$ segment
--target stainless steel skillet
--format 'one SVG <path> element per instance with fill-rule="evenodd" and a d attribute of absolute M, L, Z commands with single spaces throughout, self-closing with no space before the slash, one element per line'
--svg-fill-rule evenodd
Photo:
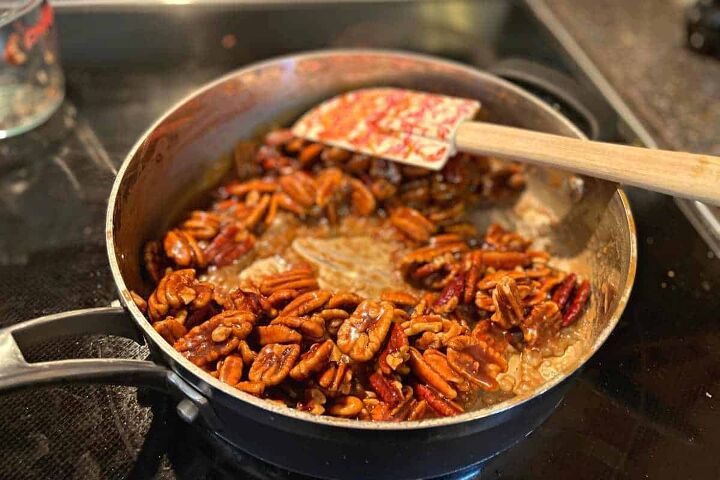
<path fill-rule="evenodd" d="M 568 387 L 571 376 L 599 348 L 616 325 L 628 299 L 635 273 L 636 249 L 634 222 L 624 193 L 611 183 L 544 169 L 531 169 L 527 190 L 515 204 L 475 212 L 474 220 L 481 224 L 491 219 L 532 233 L 546 243 L 553 254 L 590 278 L 594 287 L 591 304 L 580 325 L 586 344 L 582 353 L 537 391 L 487 408 L 444 419 L 394 424 L 363 422 L 316 416 L 270 404 L 219 382 L 192 365 L 162 339 L 130 300 L 129 290 L 148 291 L 140 272 L 142 244 L 158 235 L 206 188 L 212 186 L 229 164 L 229 155 L 236 141 L 253 136 L 274 123 L 286 123 L 317 102 L 345 90 L 372 85 L 389 85 L 474 98 L 483 103 L 483 115 L 489 121 L 570 136 L 582 136 L 577 128 L 537 98 L 496 77 L 452 62 L 399 52 L 350 50 L 299 54 L 257 64 L 232 73 L 204 87 L 175 106 L 144 134 L 128 155 L 118 175 L 109 199 L 106 233 L 110 265 L 124 307 L 81 310 L 25 322 L 0 331 L 0 391 L 54 382 L 91 381 L 157 385 L 180 396 L 179 411 L 187 420 L 197 421 L 238 447 L 265 460 L 295 471 L 328 478 L 425 478 L 455 471 L 476 463 L 515 443 L 539 425 L 553 410 Z M 154 360 L 90 359 L 27 364 L 21 350 L 48 337 L 81 333 L 106 333 L 146 340 Z"/>

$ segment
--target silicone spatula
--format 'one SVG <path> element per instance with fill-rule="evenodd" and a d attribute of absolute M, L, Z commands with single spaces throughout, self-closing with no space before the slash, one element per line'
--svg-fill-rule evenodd
<path fill-rule="evenodd" d="M 577 139 L 483 122 L 473 121 L 480 108 L 479 101 L 394 88 L 368 88 L 348 92 L 325 101 L 302 116 L 291 129 L 295 136 L 406 164 L 440 171 L 449 158 L 458 151 L 559 168 L 595 177 L 669 194 L 709 202 L 720 206 L 720 157 L 690 153 L 649 149 Z"/>

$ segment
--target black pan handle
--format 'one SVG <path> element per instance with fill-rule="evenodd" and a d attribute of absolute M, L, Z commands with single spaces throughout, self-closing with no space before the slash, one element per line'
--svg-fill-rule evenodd
<path fill-rule="evenodd" d="M 142 338 L 127 312 L 121 307 L 105 307 L 71 311 L 42 317 L 13 325 L 0 330 L 0 392 L 7 392 L 31 386 L 77 382 L 103 383 L 127 385 L 147 385 L 166 390 L 169 370 L 164 367 L 149 361 L 130 359 L 77 359 L 30 363 L 25 360 L 23 350 L 51 339 L 69 335 L 102 334 L 115 335 L 129 338 L 139 343 L 143 342 Z"/>
<path fill-rule="evenodd" d="M 613 109 L 608 105 L 600 95 L 585 87 L 570 76 L 548 67 L 522 58 L 507 58 L 493 65 L 489 71 L 530 91 L 557 108 L 579 127 L 591 139 L 603 141 L 616 141 L 618 136 L 617 127 L 617 116 Z"/>
<path fill-rule="evenodd" d="M 141 344 L 145 341 L 127 311 L 121 307 L 106 307 L 71 311 L 46 316 L 13 325 L 0 330 L 0 394 L 24 388 L 53 384 L 80 383 L 102 383 L 118 385 L 147 386 L 163 391 L 178 399 L 177 412 L 187 423 L 201 418 L 208 427 L 218 431 L 221 426 L 207 398 L 174 372 L 163 366 L 150 361 L 116 358 L 86 359 L 76 359 L 31 363 L 26 361 L 22 351 L 34 345 L 63 336 L 99 334 L 121 336 Z"/>

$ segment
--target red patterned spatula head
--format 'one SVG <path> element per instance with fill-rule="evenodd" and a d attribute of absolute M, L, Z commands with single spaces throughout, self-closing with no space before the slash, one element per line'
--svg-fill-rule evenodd
<path fill-rule="evenodd" d="M 458 126 L 464 121 L 473 119 L 481 107 L 478 101 L 394 88 L 368 88 L 345 93 L 325 101 L 302 116 L 292 128 L 293 133 L 298 137 L 394 161 L 436 170 L 441 169 L 449 157 L 455 153 L 453 139 Z"/>

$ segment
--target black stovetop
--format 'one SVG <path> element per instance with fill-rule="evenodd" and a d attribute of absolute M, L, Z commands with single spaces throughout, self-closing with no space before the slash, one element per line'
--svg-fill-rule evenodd
<path fill-rule="evenodd" d="M 485 67 L 503 56 L 525 56 L 572 74 L 573 65 L 523 7 L 502 1 L 454 1 L 441 2 L 393 2 L 295 7 L 153 7 L 143 10 L 57 8 L 68 87 L 68 101 L 47 125 L 25 136 L 0 143 L 0 326 L 66 309 L 106 305 L 116 297 L 105 254 L 103 227 L 105 203 L 115 171 L 135 139 L 166 108 L 202 83 L 249 61 L 298 50 L 334 46 L 383 46 L 428 52 Z M 561 405 L 546 423 L 512 449 L 493 458 L 478 472 L 467 472 L 465 478 L 720 478 L 720 295 L 720 264 L 669 197 L 629 188 L 639 239 L 639 265 L 632 299 L 617 329 L 576 379 Z M 0 396 L 0 478 L 186 478 L 297 478 L 231 449 L 179 420 L 169 399 L 150 390 L 109 386 L 64 386 Z M 95 337 L 54 341 L 28 353 L 32 360 L 66 358 L 76 355 L 143 357 L 148 351 L 127 341 Z"/>

